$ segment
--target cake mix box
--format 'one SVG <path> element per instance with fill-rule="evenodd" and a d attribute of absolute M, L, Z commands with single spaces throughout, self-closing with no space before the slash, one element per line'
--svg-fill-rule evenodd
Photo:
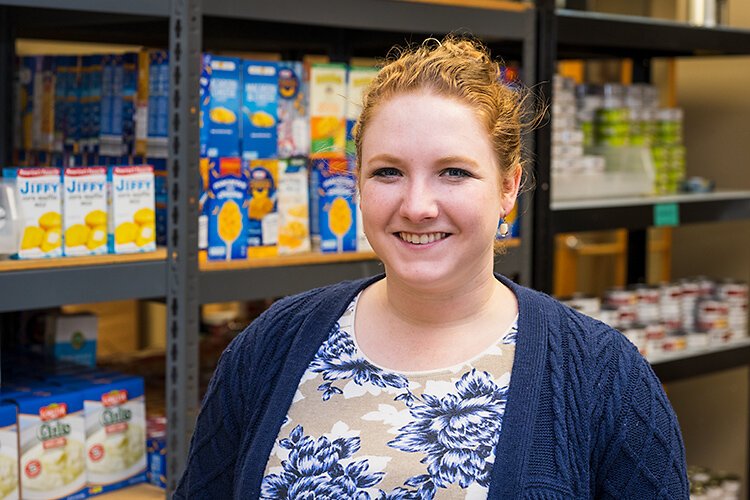
<path fill-rule="evenodd" d="M 73 167 L 63 169 L 63 207 L 64 255 L 69 256 L 102 254 L 107 253 L 107 192 L 107 171 L 105 167 Z"/>
<path fill-rule="evenodd" d="M 311 185 L 311 230 L 314 247 L 318 246 L 321 252 L 348 252 L 357 251 L 356 205 L 356 182 L 354 173 L 351 169 L 348 161 L 344 158 L 331 158 L 312 160 Z"/>
<path fill-rule="evenodd" d="M 278 251 L 277 245 L 278 241 L 279 217 L 277 203 L 279 164 L 278 160 L 251 160 L 249 164 L 250 178 L 249 190 L 250 194 L 248 217 L 249 221 L 248 236 L 248 257 L 267 257 L 277 255 Z"/>
<path fill-rule="evenodd" d="M 18 445 L 17 410 L 16 406 L 12 404 L 0 402 L 0 500 L 20 500 L 18 459 L 19 458 Z"/>
<path fill-rule="evenodd" d="M 208 213 L 208 243 L 207 254 L 208 260 L 221 260 L 246 259 L 248 239 L 249 182 L 250 176 L 248 169 L 238 157 L 213 159 L 209 160 L 209 167 L 208 196 L 206 202 Z"/>
<path fill-rule="evenodd" d="M 279 161 L 279 168 L 277 204 L 279 217 L 278 242 L 278 253 L 284 255 L 311 251 L 309 224 L 309 215 L 308 162 L 306 158 L 293 158 Z"/>
<path fill-rule="evenodd" d="M 84 407 L 86 426 L 85 452 L 89 494 L 94 495 L 111 491 L 146 481 L 146 416 L 144 394 L 144 380 L 139 377 L 127 377 L 107 383 L 94 384 L 85 392 Z"/>
<path fill-rule="evenodd" d="M 156 249 L 155 236 L 155 184 L 153 167 L 149 165 L 140 165 L 136 166 L 117 166 L 108 168 L 108 180 L 110 184 L 109 205 L 109 222 L 108 245 L 110 253 L 132 253 L 152 251 Z"/>
<path fill-rule="evenodd" d="M 210 63 L 211 73 L 209 87 L 210 96 L 208 118 L 203 120 L 208 128 L 206 153 L 209 158 L 240 157 L 240 120 L 242 91 L 241 82 L 242 78 L 241 61 L 237 58 L 212 56 Z"/>
<path fill-rule="evenodd" d="M 15 184 L 16 193 L 21 210 L 23 223 L 22 236 L 17 255 L 22 259 L 31 258 L 54 257 L 62 256 L 62 185 L 61 172 L 59 168 L 16 168 L 10 167 L 3 169 L 3 175 L 5 179 Z"/>
<path fill-rule="evenodd" d="M 306 156 L 310 154 L 310 138 L 308 108 L 309 104 L 309 81 L 307 69 L 302 61 L 283 61 L 278 63 L 278 119 L 277 132 L 278 136 L 277 149 L 279 158 L 287 158 L 295 156 Z"/>
<path fill-rule="evenodd" d="M 311 140 L 311 155 L 317 157 L 339 157 L 344 155 L 345 151 L 346 127 L 346 66 L 342 64 L 319 64 L 312 64 L 310 72 L 310 118 Z"/>
<path fill-rule="evenodd" d="M 358 67 L 354 66 L 349 68 L 347 76 L 346 122 L 346 152 L 347 156 L 355 156 L 356 150 L 352 135 L 352 130 L 361 112 L 363 94 L 377 74 L 378 70 L 372 67 Z"/>
<path fill-rule="evenodd" d="M 24 499 L 60 499 L 75 500 L 87 498 L 85 446 L 86 439 L 85 424 L 83 409 L 84 392 L 80 390 L 61 390 L 44 396 L 31 395 L 19 397 L 14 401 L 18 409 L 18 424 L 20 436 L 20 464 L 21 488 Z"/>
<path fill-rule="evenodd" d="M 269 61 L 256 61 L 244 60 L 242 64 L 243 99 L 242 104 L 242 157 L 246 160 L 277 158 L 277 132 L 278 72 L 277 63 Z"/>

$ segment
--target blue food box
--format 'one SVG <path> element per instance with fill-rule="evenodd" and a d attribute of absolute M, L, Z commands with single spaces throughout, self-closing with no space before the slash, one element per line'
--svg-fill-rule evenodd
<path fill-rule="evenodd" d="M 20 499 L 19 488 L 19 473 L 18 462 L 19 458 L 18 441 L 17 414 L 17 407 L 11 403 L 0 404 L 0 495 L 3 500 L 16 500 Z"/>
<path fill-rule="evenodd" d="M 240 120 L 242 92 L 241 83 L 241 61 L 237 58 L 212 56 L 210 63 L 211 72 L 209 87 L 210 99 L 209 103 L 208 118 L 204 123 L 208 128 L 206 153 L 209 158 L 232 157 L 240 157 Z"/>
<path fill-rule="evenodd" d="M 200 101 L 199 118 L 200 158 L 207 157 L 208 139 L 208 132 L 209 128 L 207 122 L 210 110 L 210 83 L 212 70 L 211 67 L 212 54 L 202 53 L 201 73 L 199 83 L 199 97 Z"/>
<path fill-rule="evenodd" d="M 208 212 L 208 245 L 207 254 L 209 260 L 247 259 L 247 250 L 249 195 L 249 173 L 247 167 L 243 165 L 239 157 L 213 159 L 209 160 L 209 186 L 208 197 L 206 201 Z"/>
<path fill-rule="evenodd" d="M 248 235 L 248 254 L 251 258 L 256 257 L 268 257 L 277 255 L 277 249 L 279 221 L 277 197 L 278 188 L 279 170 L 278 160 L 271 159 L 249 160 L 249 170 L 250 180 L 249 191 L 250 195 L 248 215 L 249 222 Z"/>
<path fill-rule="evenodd" d="M 148 90 L 147 129 L 147 153 L 149 157 L 167 158 L 167 147 L 169 128 L 169 61 L 168 52 L 160 50 L 149 51 Z"/>
<path fill-rule="evenodd" d="M 289 158 L 295 156 L 306 156 L 310 154 L 310 136 L 308 111 L 309 103 L 309 82 L 305 65 L 300 61 L 283 61 L 278 63 L 278 102 L 277 151 L 279 158 Z"/>
<path fill-rule="evenodd" d="M 167 461 L 166 417 L 150 417 L 147 424 L 148 428 L 147 433 L 147 481 L 151 484 L 166 489 Z"/>
<path fill-rule="evenodd" d="M 356 208 L 356 180 L 352 165 L 346 158 L 331 158 L 312 160 L 311 179 L 311 232 L 314 246 L 318 246 L 321 252 L 352 252 L 357 250 Z"/>
<path fill-rule="evenodd" d="M 279 81 L 277 64 L 273 62 L 245 60 L 243 64 L 243 98 L 242 109 L 243 113 L 242 132 L 242 157 L 246 160 L 277 158 L 278 89 Z"/>

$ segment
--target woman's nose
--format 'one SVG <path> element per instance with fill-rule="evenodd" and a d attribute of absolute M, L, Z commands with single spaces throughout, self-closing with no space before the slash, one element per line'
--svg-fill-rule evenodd
<path fill-rule="evenodd" d="M 399 212 L 401 216 L 413 222 L 420 222 L 428 219 L 435 218 L 438 214 L 438 200 L 435 192 L 430 188 L 428 183 L 417 180 L 410 181 L 404 193 Z"/>

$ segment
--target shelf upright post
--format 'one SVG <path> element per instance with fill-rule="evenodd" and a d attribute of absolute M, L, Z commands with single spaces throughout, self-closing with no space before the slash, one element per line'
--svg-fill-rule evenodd
<path fill-rule="evenodd" d="M 646 283 L 648 275 L 648 229 L 628 230 L 627 265 L 627 283 Z M 633 60 L 631 79 L 633 83 L 651 83 L 651 60 L 647 58 Z"/>
<path fill-rule="evenodd" d="M 170 81 L 168 176 L 169 211 L 168 216 L 167 324 L 166 399 L 169 450 L 167 468 L 168 495 L 175 490 L 186 464 L 189 443 L 198 409 L 198 331 L 199 327 L 198 266 L 199 118 L 199 82 L 201 59 L 202 13 L 200 0 L 171 0 L 169 53 Z"/>
<path fill-rule="evenodd" d="M 551 179 L 550 174 L 551 152 L 551 134 L 552 118 L 548 109 L 543 124 L 536 129 L 534 138 L 536 163 L 534 168 L 536 186 L 533 195 L 533 208 L 534 226 L 532 244 L 533 255 L 532 286 L 542 291 L 551 292 L 553 288 L 554 238 L 552 227 L 550 196 Z M 537 93 L 543 104 L 549 104 L 552 97 L 552 81 L 554 77 L 556 60 L 557 26 L 555 15 L 555 0 L 536 0 L 536 28 L 537 34 L 536 57 L 536 84 Z"/>
<path fill-rule="evenodd" d="M 12 161 L 13 135 L 13 110 L 14 106 L 13 99 L 13 76 L 15 72 L 15 36 L 11 13 L 9 7 L 0 7 L 0 25 L 3 29 L 0 33 L 0 79 L 0 117 L 4 117 L 0 122 L 0 160 L 5 165 L 10 165 Z"/>

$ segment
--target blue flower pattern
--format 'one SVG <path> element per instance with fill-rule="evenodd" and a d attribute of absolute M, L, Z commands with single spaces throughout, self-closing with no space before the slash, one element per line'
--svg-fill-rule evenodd
<path fill-rule="evenodd" d="M 297 424 L 288 437 L 278 440 L 278 447 L 289 451 L 288 458 L 280 463 L 284 471 L 267 475 L 262 482 L 262 499 L 324 499 L 342 498 L 361 500 L 428 500 L 434 498 L 439 489 L 455 484 L 464 489 L 475 483 L 488 488 L 494 459 L 493 451 L 498 440 L 507 401 L 508 385 L 498 385 L 490 373 L 473 369 L 465 373 L 454 383 L 455 389 L 440 397 L 426 393 L 418 396 L 409 389 L 409 381 L 405 376 L 376 367 L 362 356 L 350 334 L 337 323 L 308 368 L 309 372 L 321 374 L 325 382 L 317 387 L 325 402 L 344 393 L 334 382 L 346 380 L 361 386 L 371 384 L 380 388 L 388 387 L 402 390 L 393 399 L 407 407 L 411 418 L 410 423 L 399 428 L 396 438 L 387 443 L 388 447 L 405 452 L 422 454 L 421 463 L 426 464 L 426 473 L 408 478 L 403 485 L 388 492 L 376 488 L 385 472 L 370 472 L 369 459 L 354 460 L 361 446 L 360 437 L 316 438 L 304 435 L 303 427 Z M 517 337 L 517 323 L 501 339 L 502 344 L 515 345 Z"/>

